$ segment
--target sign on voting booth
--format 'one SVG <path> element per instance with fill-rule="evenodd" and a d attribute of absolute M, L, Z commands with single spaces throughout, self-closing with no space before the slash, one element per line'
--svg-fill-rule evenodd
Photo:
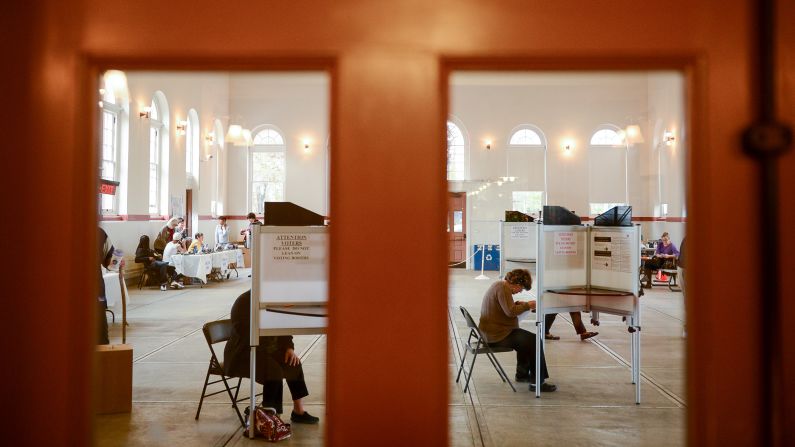
<path fill-rule="evenodd" d="M 252 315 L 258 316 L 256 323 L 251 326 L 260 329 L 256 335 L 253 330 L 251 336 L 252 346 L 258 344 L 258 337 L 264 335 L 291 335 L 324 333 L 328 320 L 324 317 L 293 315 L 268 311 L 268 307 L 313 306 L 326 305 L 328 293 L 327 271 L 328 247 L 328 227 L 306 226 L 254 226 L 252 254 L 252 295 L 260 307 Z"/>
<path fill-rule="evenodd" d="M 505 273 L 513 269 L 518 268 L 528 269 L 530 264 L 536 263 L 537 245 L 537 228 L 538 224 L 534 222 L 509 222 L 501 221 L 500 242 L 501 253 L 500 264 L 500 277 L 504 277 Z"/>
<path fill-rule="evenodd" d="M 538 263 L 536 281 L 537 292 L 536 325 L 536 371 L 539 367 L 545 330 L 545 315 L 566 312 L 591 312 L 593 324 L 598 325 L 600 312 L 624 317 L 630 337 L 632 382 L 635 386 L 635 402 L 640 404 L 640 312 L 639 299 L 640 235 L 639 226 L 614 226 L 550 225 L 538 225 Z M 536 397 L 540 397 L 540 375 L 537 375 Z"/>

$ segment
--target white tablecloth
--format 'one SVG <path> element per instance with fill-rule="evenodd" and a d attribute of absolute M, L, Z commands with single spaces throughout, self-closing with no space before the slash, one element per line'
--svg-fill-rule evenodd
<path fill-rule="evenodd" d="M 229 269 L 229 264 L 237 264 L 238 269 L 243 267 L 243 253 L 239 248 L 234 250 L 228 250 L 206 254 L 186 255 L 176 255 L 172 256 L 173 264 L 177 273 L 186 276 L 200 279 L 203 283 L 207 283 L 207 276 L 214 268 L 220 270 L 221 275 L 225 276 Z"/>
<path fill-rule="evenodd" d="M 212 271 L 212 254 L 197 254 L 195 255 L 173 255 L 171 259 L 177 273 L 187 277 L 198 278 L 205 284 L 207 281 L 206 276 Z"/>
<path fill-rule="evenodd" d="M 105 286 L 106 301 L 109 308 L 119 306 L 121 303 L 121 288 L 119 280 L 119 272 L 108 272 L 106 271 L 103 275 Z"/>

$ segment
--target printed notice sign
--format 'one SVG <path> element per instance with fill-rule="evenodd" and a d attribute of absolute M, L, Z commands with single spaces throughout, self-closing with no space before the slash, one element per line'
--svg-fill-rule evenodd
<path fill-rule="evenodd" d="M 555 232 L 553 254 L 559 256 L 576 256 L 578 251 L 578 244 L 576 232 Z"/>
<path fill-rule="evenodd" d="M 515 225 L 511 227 L 511 239 L 529 239 L 530 235 L 530 230 L 528 225 Z"/>
<path fill-rule="evenodd" d="M 630 273 L 632 268 L 631 263 L 632 259 L 631 238 L 631 233 L 604 233 L 594 232 L 593 236 L 592 269 L 625 273 Z"/>
<path fill-rule="evenodd" d="M 278 262 L 284 262 L 309 261 L 311 257 L 312 253 L 311 247 L 308 242 L 307 234 L 290 233 L 288 234 L 277 234 L 274 238 L 272 248 L 272 260 Z"/>

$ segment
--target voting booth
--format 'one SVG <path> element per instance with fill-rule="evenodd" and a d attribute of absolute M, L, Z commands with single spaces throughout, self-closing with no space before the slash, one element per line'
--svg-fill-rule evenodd
<path fill-rule="evenodd" d="M 549 314 L 573 312 L 591 312 L 593 325 L 598 325 L 600 312 L 624 317 L 630 337 L 631 355 L 631 378 L 635 388 L 636 403 L 640 404 L 640 319 L 638 270 L 640 261 L 640 226 L 607 226 L 553 225 L 539 224 L 537 228 L 537 291 L 536 371 L 539 371 L 543 344 L 545 315 Z M 536 397 L 540 397 L 541 374 L 536 374 Z"/>
<path fill-rule="evenodd" d="M 327 326 L 326 307 L 328 296 L 328 226 L 312 224 L 318 221 L 304 219 L 297 225 L 269 225 L 252 225 L 252 273 L 250 337 L 250 377 L 256 377 L 256 349 L 260 336 L 324 334 Z M 250 408 L 255 408 L 256 382 L 252 379 Z M 302 209 L 293 215 L 304 217 L 312 211 Z M 288 202 L 278 204 L 283 208 Z M 290 207 L 301 208 L 290 203 Z M 266 217 L 269 212 L 266 204 Z"/>
<path fill-rule="evenodd" d="M 503 278 L 506 273 L 514 269 L 526 269 L 531 270 L 531 264 L 536 264 L 538 234 L 537 229 L 538 224 L 535 222 L 512 222 L 500 221 L 500 245 L 501 249 L 500 266 L 500 277 Z"/>

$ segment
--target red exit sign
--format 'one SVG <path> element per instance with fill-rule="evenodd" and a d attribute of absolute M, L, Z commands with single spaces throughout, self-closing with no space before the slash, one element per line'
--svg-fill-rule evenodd
<path fill-rule="evenodd" d="M 111 195 L 115 195 L 119 182 L 104 179 L 100 179 L 100 183 L 99 190 L 100 194 Z"/>

